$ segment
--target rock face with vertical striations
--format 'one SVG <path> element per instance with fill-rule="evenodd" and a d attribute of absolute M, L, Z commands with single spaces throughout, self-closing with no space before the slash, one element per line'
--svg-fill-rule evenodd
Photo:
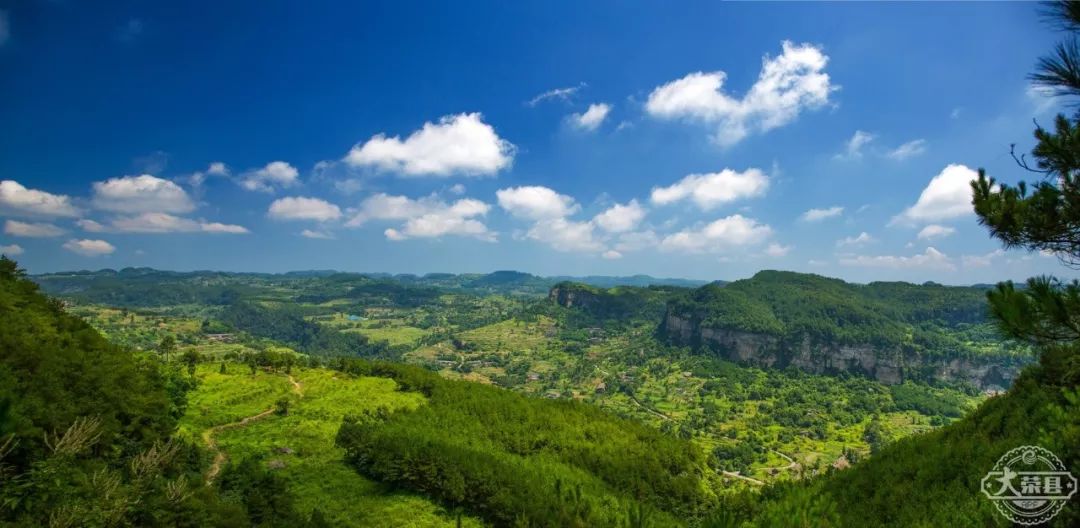
<path fill-rule="evenodd" d="M 659 337 L 677 346 L 686 346 L 744 364 L 770 368 L 794 367 L 811 373 L 852 373 L 893 385 L 907 380 L 967 383 L 988 391 L 1007 388 L 1032 357 L 1027 347 L 1001 339 L 990 323 L 986 312 L 985 287 L 949 287 L 935 284 L 879 283 L 860 285 L 814 275 L 786 272 L 764 271 L 749 279 L 688 289 L 650 290 L 629 288 L 603 289 L 572 283 L 560 283 L 549 291 L 550 302 L 595 316 L 617 316 L 632 312 L 656 318 Z M 656 302 L 664 299 L 660 310 L 644 310 L 640 307 Z"/>

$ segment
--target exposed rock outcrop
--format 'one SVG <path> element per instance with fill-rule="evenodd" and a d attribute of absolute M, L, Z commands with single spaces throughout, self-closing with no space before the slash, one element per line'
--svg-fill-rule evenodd
<path fill-rule="evenodd" d="M 917 353 L 897 348 L 882 349 L 868 344 L 848 345 L 816 343 L 807 337 L 800 339 L 785 339 L 777 336 L 704 326 L 693 318 L 667 312 L 660 329 L 672 343 L 688 346 L 700 346 L 714 351 L 727 359 L 744 364 L 769 368 L 782 368 L 792 366 L 808 372 L 819 374 L 845 372 L 867 376 L 886 384 L 897 384 L 906 380 L 966 382 L 985 390 L 999 390 L 1009 386 L 1029 360 L 998 356 L 976 357 L 925 357 Z"/>

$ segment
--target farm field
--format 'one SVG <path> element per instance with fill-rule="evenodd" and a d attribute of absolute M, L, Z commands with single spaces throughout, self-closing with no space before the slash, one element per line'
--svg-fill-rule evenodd
<path fill-rule="evenodd" d="M 221 363 L 202 363 L 196 369 L 197 387 L 189 395 L 189 406 L 180 424 L 180 435 L 205 443 L 209 431 L 228 463 L 251 457 L 284 477 L 297 499 L 297 509 L 306 516 L 317 508 L 333 526 L 428 527 L 456 526 L 456 515 L 423 496 L 394 489 L 366 478 L 342 462 L 342 450 L 333 444 L 344 415 L 384 409 L 391 411 L 411 409 L 424 404 L 424 398 L 417 394 L 397 391 L 395 381 L 386 378 L 354 377 L 324 369 L 293 368 L 289 374 L 258 369 L 254 375 L 246 364 L 225 362 L 225 374 L 220 373 Z M 270 414 L 238 427 L 211 430 L 273 409 L 283 397 L 289 401 L 287 415 Z M 481 526 L 475 519 L 463 517 L 462 526 Z"/>

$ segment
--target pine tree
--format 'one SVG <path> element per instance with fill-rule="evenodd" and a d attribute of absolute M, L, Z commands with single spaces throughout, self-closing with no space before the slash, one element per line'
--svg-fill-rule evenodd
<path fill-rule="evenodd" d="M 1080 111 L 1070 117 L 1060 114 L 1055 118 L 1053 131 L 1037 125 L 1034 135 L 1037 143 L 1031 154 L 1032 162 L 1025 155 L 1015 158 L 1021 167 L 1038 175 L 1040 179 L 1033 183 L 1021 182 L 1014 186 L 999 183 L 980 170 L 978 179 L 972 182 L 974 208 L 980 223 L 1007 248 L 1018 248 L 1055 254 L 1066 267 L 1080 269 Z M 1065 282 L 1053 277 L 1043 276 L 1029 279 L 1024 287 L 1018 287 L 1010 281 L 1001 283 L 988 296 L 990 310 L 1004 332 L 1011 337 L 1044 345 L 1044 364 L 1049 360 L 1058 368 L 1062 381 L 1080 381 L 1080 359 L 1067 347 L 1054 346 L 1080 341 L 1080 281 Z M 1051 54 L 1041 59 L 1031 81 L 1061 97 L 1074 98 L 1080 96 L 1080 2 L 1059 1 L 1047 4 L 1044 14 L 1068 35 Z M 1048 353 L 1059 357 L 1047 358 Z"/>

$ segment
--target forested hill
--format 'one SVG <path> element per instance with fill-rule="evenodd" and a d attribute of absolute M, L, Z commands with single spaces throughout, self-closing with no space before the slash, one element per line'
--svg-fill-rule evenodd
<path fill-rule="evenodd" d="M 256 297 L 270 299 L 288 298 L 306 301 L 347 297 L 370 303 L 418 306 L 429 301 L 444 291 L 480 295 L 496 294 L 541 299 L 557 283 L 569 280 L 601 287 L 634 286 L 672 286 L 693 287 L 703 285 L 704 281 L 662 278 L 640 275 L 626 277 L 604 276 L 574 277 L 543 277 L 516 271 L 497 271 L 485 274 L 464 274 L 432 273 L 424 275 L 373 273 L 353 273 L 324 270 L 291 272 L 280 274 L 203 271 L 180 272 L 141 268 L 126 268 L 117 270 L 59 272 L 30 276 L 46 293 L 82 302 L 121 307 L 150 307 L 184 304 L 228 305 L 238 300 Z"/>
<path fill-rule="evenodd" d="M 605 290 L 574 283 L 561 283 L 552 289 L 548 298 L 565 307 L 575 307 L 594 317 L 623 317 L 655 313 L 659 335 L 673 344 L 687 346 L 747 364 L 771 367 L 794 366 L 812 372 L 823 373 L 843 371 L 868 375 L 889 384 L 909 380 L 965 382 L 978 387 L 999 389 L 1008 386 L 1031 357 L 1029 347 L 1004 340 L 989 321 L 985 287 L 953 287 L 930 283 L 878 282 L 862 285 L 817 275 L 777 271 L 761 271 L 751 278 L 724 284 L 715 282 L 693 290 L 678 288 L 620 288 Z M 665 303 L 657 310 L 656 302 Z"/>

